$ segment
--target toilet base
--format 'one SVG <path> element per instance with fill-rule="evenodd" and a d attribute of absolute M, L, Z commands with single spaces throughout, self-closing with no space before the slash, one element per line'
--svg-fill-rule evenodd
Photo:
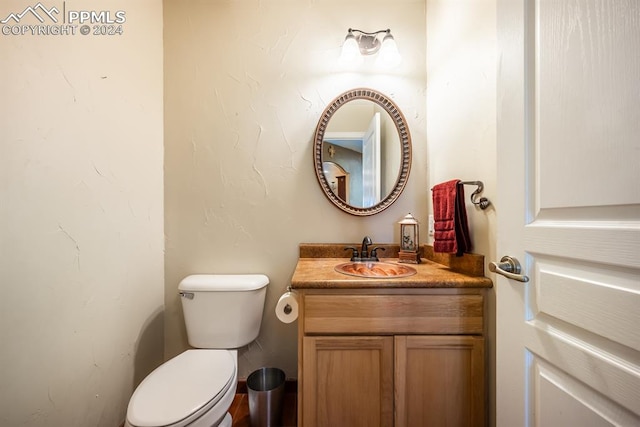
<path fill-rule="evenodd" d="M 227 413 L 225 417 L 221 422 L 219 425 L 219 427 L 232 427 L 232 418 L 230 414 L 231 413 Z"/>

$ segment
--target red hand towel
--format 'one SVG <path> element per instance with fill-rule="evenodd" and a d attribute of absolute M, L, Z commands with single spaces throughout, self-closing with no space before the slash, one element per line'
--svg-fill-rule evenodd
<path fill-rule="evenodd" d="M 432 189 L 434 216 L 434 252 L 455 253 L 460 256 L 471 248 L 464 198 L 464 186 L 456 179 L 436 185 Z"/>

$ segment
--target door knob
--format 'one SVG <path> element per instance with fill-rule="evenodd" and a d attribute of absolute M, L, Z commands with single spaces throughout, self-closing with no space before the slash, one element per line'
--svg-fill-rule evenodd
<path fill-rule="evenodd" d="M 509 256 L 503 256 L 499 263 L 493 262 L 489 262 L 489 270 L 498 274 L 500 274 L 510 279 L 516 280 L 522 282 L 529 282 L 529 277 L 525 275 L 520 274 L 521 270 L 521 266 L 517 259 Z"/>

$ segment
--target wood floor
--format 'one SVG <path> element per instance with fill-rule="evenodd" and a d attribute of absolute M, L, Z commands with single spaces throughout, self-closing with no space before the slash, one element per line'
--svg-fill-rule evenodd
<path fill-rule="evenodd" d="M 233 420 L 233 427 L 250 427 L 249 409 L 248 402 L 248 395 L 245 393 L 237 393 L 229 410 Z M 283 422 L 282 427 L 297 427 L 297 393 L 286 392 L 284 397 L 283 418 Z"/>

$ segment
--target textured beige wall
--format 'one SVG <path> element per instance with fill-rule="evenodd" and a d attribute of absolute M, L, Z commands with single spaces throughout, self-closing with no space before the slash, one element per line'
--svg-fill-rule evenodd
<path fill-rule="evenodd" d="M 116 0 L 107 2 L 67 1 L 66 8 L 124 10 L 127 18 L 122 36 L 64 35 L 0 35 L 0 94 L 0 292 L 0 426 L 93 426 L 116 427 L 122 423 L 133 386 L 162 360 L 163 326 L 163 263 L 162 4 L 159 0 L 132 1 Z M 0 20 L 37 3 L 28 1 L 3 1 L 0 7 Z M 34 16 L 24 15 L 22 24 L 39 24 Z M 62 14 L 61 2 L 44 2 L 47 7 L 57 6 Z"/>
<path fill-rule="evenodd" d="M 286 289 L 296 264 L 299 242 L 358 242 L 366 235 L 379 242 L 397 241 L 397 222 L 409 211 L 426 223 L 428 201 L 425 105 L 426 18 L 424 1 L 310 1 L 290 0 L 214 2 L 165 0 L 165 182 L 166 284 L 165 357 L 173 356 L 187 347 L 177 286 L 182 277 L 192 273 L 266 273 L 270 280 L 260 338 L 239 352 L 241 378 L 260 366 L 277 366 L 285 370 L 288 377 L 297 377 L 296 323 L 285 325 L 276 320 L 274 309 L 278 298 Z M 342 91 L 362 86 L 374 88 L 388 95 L 404 111 L 413 139 L 413 164 L 409 183 L 397 203 L 379 215 L 365 218 L 347 215 L 329 203 L 319 188 L 313 169 L 312 140 L 317 121 L 326 105 Z M 371 65 L 349 72 L 337 62 L 346 32 L 351 27 L 370 31 L 391 28 L 404 60 L 400 68 L 386 73 Z"/>
<path fill-rule="evenodd" d="M 496 66 L 497 62 L 496 41 L 496 0 L 427 0 L 427 133 L 429 180 L 430 186 L 452 179 L 473 180 L 483 181 L 485 185 L 483 195 L 496 204 Z M 485 256 L 485 272 L 490 276 L 486 264 L 499 258 L 495 251 L 496 219 L 498 208 L 495 204 L 483 211 L 471 204 L 469 197 L 476 187 L 465 185 L 466 205 L 474 252 Z M 489 401 L 490 425 L 494 424 L 495 416 L 494 382 L 495 350 L 495 293 L 490 289 L 488 296 L 488 329 L 487 352 L 490 368 L 488 374 L 491 392 Z"/>

